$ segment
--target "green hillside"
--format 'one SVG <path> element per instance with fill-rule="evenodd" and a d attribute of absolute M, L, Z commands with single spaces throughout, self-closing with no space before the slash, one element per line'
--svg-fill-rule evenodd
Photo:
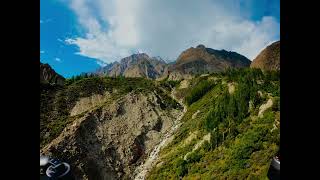
<path fill-rule="evenodd" d="M 187 88 L 177 89 L 177 96 L 185 99 L 188 109 L 182 120 L 183 124 L 178 130 L 172 142 L 161 151 L 158 163 L 149 174 L 148 179 L 258 179 L 266 179 L 271 157 L 277 153 L 280 142 L 280 73 L 275 71 L 269 72 L 263 72 L 257 69 L 228 69 L 225 73 L 213 74 L 207 76 L 199 77 L 189 80 L 190 84 Z"/>

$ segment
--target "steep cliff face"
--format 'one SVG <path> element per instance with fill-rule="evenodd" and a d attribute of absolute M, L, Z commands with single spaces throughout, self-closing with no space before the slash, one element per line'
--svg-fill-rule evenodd
<path fill-rule="evenodd" d="M 259 53 L 259 54 L 253 61 L 250 67 L 253 68 L 259 68 L 263 70 L 280 70 L 280 41 L 277 41 L 268 46 L 263 50 Z"/>
<path fill-rule="evenodd" d="M 99 106 L 94 109 L 90 110 L 79 116 L 70 124 L 67 126 L 59 136 L 41 150 L 42 154 L 60 157 L 71 163 L 74 168 L 74 174 L 80 179 L 116 179 L 131 178 L 135 167 L 141 163 L 148 155 L 154 146 L 160 142 L 161 136 L 167 132 L 173 125 L 176 117 L 181 113 L 181 107 L 176 109 L 172 108 L 165 108 L 160 105 L 163 100 L 157 93 L 153 92 L 148 94 L 147 96 L 140 93 L 130 93 L 125 96 L 105 105 Z M 81 100 L 77 102 L 82 104 Z M 106 94 L 105 98 L 109 98 Z"/>

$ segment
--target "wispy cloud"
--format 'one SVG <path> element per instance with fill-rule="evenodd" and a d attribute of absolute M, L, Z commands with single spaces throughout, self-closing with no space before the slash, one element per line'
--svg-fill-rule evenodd
<path fill-rule="evenodd" d="M 108 65 L 108 64 L 102 61 L 98 60 L 96 62 L 99 66 L 104 67 L 107 65 Z"/>
<path fill-rule="evenodd" d="M 166 1 L 132 0 L 98 0 L 94 1 L 78 0 L 71 0 L 69 6 L 76 13 L 79 23 L 87 33 L 84 37 L 79 37 L 66 39 L 65 42 L 79 47 L 77 54 L 98 59 L 106 63 L 110 63 L 139 50 L 147 53 L 152 56 L 160 56 L 166 59 L 176 59 L 179 54 L 187 48 L 201 44 L 211 48 L 231 50 L 242 54 L 252 59 L 267 45 L 278 39 L 280 26 L 278 21 L 274 17 L 266 16 L 257 21 L 250 20 L 248 13 L 244 14 L 243 12 L 249 12 L 253 9 L 242 9 L 241 1 L 227 0 L 223 1 L 201 0 L 203 1 L 184 0 L 182 4 L 179 0 Z M 108 25 L 107 29 L 103 28 L 104 23 Z"/>
<path fill-rule="evenodd" d="M 46 51 L 41 51 L 40 49 L 40 54 L 46 53 L 44 52 Z"/>
<path fill-rule="evenodd" d="M 40 24 L 43 23 L 43 20 L 40 20 Z"/>
<path fill-rule="evenodd" d="M 53 59 L 58 62 L 61 62 L 61 60 L 62 59 L 58 58 Z"/>

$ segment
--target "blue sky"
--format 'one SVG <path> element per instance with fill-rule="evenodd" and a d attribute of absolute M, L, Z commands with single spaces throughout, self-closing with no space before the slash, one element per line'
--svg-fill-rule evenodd
<path fill-rule="evenodd" d="M 70 77 L 81 73 L 91 71 L 99 67 L 95 59 L 75 54 L 80 49 L 76 46 L 66 45 L 64 41 L 67 37 L 71 37 L 80 36 L 83 34 L 81 27 L 78 25 L 76 16 L 65 4 L 59 1 L 53 0 L 41 0 L 40 3 L 40 60 L 41 62 L 50 64 L 55 70 L 57 72 L 65 77 Z"/>
<path fill-rule="evenodd" d="M 103 64 L 117 61 L 136 52 L 144 52 L 152 56 L 160 56 L 167 60 L 175 60 L 182 51 L 192 46 L 203 44 L 208 47 L 218 49 L 224 49 L 238 52 L 252 59 L 266 46 L 275 40 L 279 40 L 280 28 L 280 0 L 203 0 L 199 1 L 187 0 L 173 0 L 167 1 L 157 0 L 40 0 L 40 61 L 51 65 L 57 72 L 65 77 L 70 77 L 85 72 L 93 71 Z"/>

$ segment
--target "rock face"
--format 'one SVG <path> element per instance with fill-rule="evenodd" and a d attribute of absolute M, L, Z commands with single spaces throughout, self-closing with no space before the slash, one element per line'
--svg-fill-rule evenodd
<path fill-rule="evenodd" d="M 106 75 L 114 77 L 121 75 L 127 77 L 145 77 L 151 79 L 155 79 L 167 77 L 171 80 L 190 79 L 194 75 L 206 73 L 216 72 L 220 72 L 229 67 L 237 68 L 246 67 L 250 66 L 251 61 L 245 57 L 235 52 L 228 51 L 222 50 L 218 50 L 207 48 L 203 45 L 199 45 L 195 48 L 191 47 L 180 54 L 175 63 L 168 64 L 163 60 L 159 57 L 150 57 L 144 53 L 138 54 L 134 54 L 128 57 L 124 58 L 119 62 L 115 62 L 111 64 L 109 64 L 103 68 L 99 69 L 96 73 L 102 75 Z"/>
<path fill-rule="evenodd" d="M 85 112 L 83 116 L 76 117 L 74 121 L 66 127 L 60 135 L 40 150 L 41 154 L 58 157 L 70 163 L 73 168 L 73 173 L 77 179 L 131 179 L 135 169 L 148 155 L 152 151 L 153 147 L 159 143 L 162 136 L 172 127 L 176 117 L 182 112 L 182 107 L 176 108 L 178 109 L 161 107 L 162 98 L 154 92 L 146 94 L 132 92 L 106 105 Z M 94 97 L 84 100 L 80 99 L 76 106 L 80 107 L 93 99 L 98 101 L 110 98 L 106 93 L 105 97 Z M 83 111 L 80 110 L 76 115 Z"/>
<path fill-rule="evenodd" d="M 247 67 L 251 64 L 250 60 L 243 56 L 235 52 L 228 51 L 222 50 L 218 50 L 207 48 L 203 45 L 199 45 L 195 48 L 191 47 L 180 54 L 175 64 L 169 68 L 169 79 L 176 79 L 182 77 L 186 75 L 195 74 L 199 74 L 223 71 L 225 68 L 232 67 L 236 68 Z"/>
<path fill-rule="evenodd" d="M 72 109 L 70 113 L 70 116 L 75 116 L 87 111 L 98 106 L 104 105 L 102 104 L 106 102 L 107 102 L 110 97 L 111 96 L 109 92 L 105 92 L 105 95 L 95 94 L 90 97 L 81 98 Z"/>
<path fill-rule="evenodd" d="M 253 61 L 250 67 L 253 68 L 259 68 L 263 70 L 280 70 L 280 41 L 277 41 L 268 46 L 263 50 L 260 53 Z"/>
<path fill-rule="evenodd" d="M 115 62 L 106 66 L 105 67 L 98 70 L 97 74 L 103 75 L 107 75 L 113 77 L 119 76 L 121 75 L 127 77 L 145 77 L 151 79 L 155 79 L 161 76 L 167 70 L 168 66 L 165 61 L 158 57 L 150 57 L 146 54 L 144 53 L 140 53 L 142 54 L 134 54 L 128 57 L 124 58 L 120 62 Z"/>
<path fill-rule="evenodd" d="M 63 85 L 65 79 L 60 75 L 55 72 L 50 66 L 49 64 L 44 64 L 40 62 L 40 82 L 43 83 L 56 84 Z"/>
<path fill-rule="evenodd" d="M 178 71 L 174 69 L 171 66 L 171 71 L 169 70 L 167 74 L 163 75 L 166 77 L 168 77 L 169 81 L 170 80 L 178 81 L 182 79 L 187 79 L 189 80 L 193 78 L 193 74 L 185 74 L 184 72 Z"/>

